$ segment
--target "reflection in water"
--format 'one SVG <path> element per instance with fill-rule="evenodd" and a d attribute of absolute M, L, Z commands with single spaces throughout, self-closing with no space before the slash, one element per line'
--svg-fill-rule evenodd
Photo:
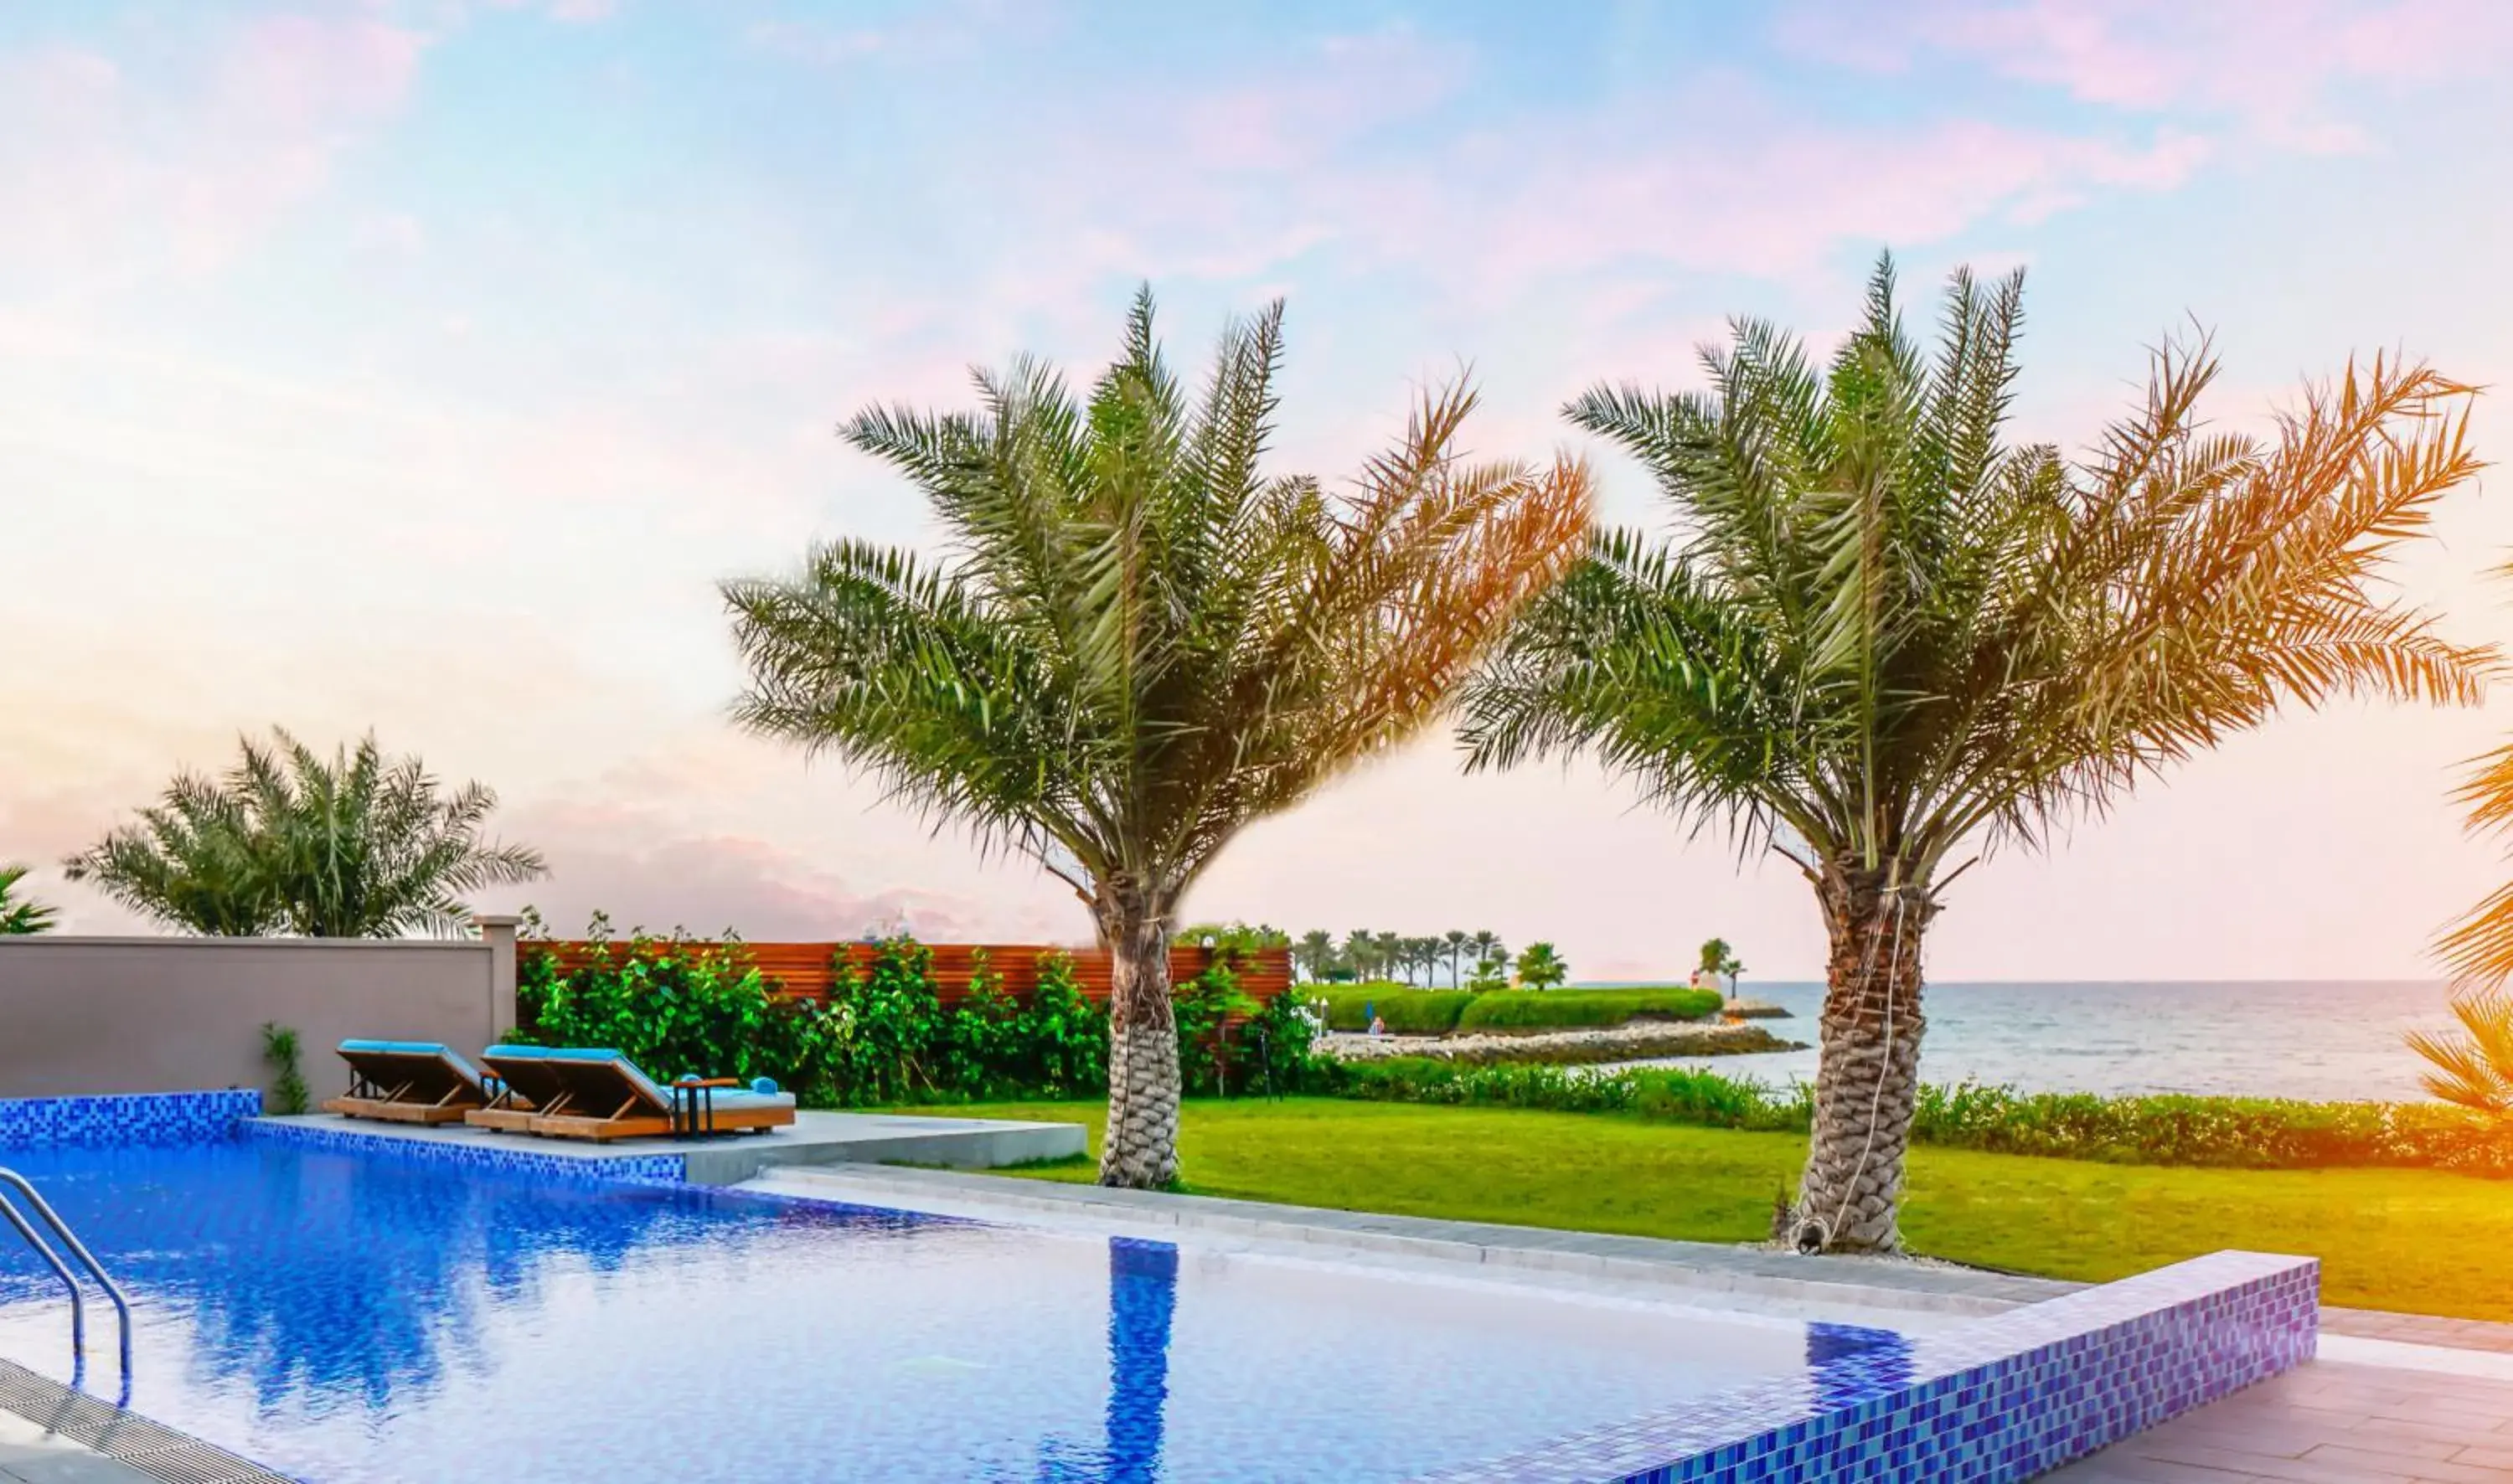
<path fill-rule="evenodd" d="M 1178 1263 L 1177 1248 L 1166 1243 L 1111 1237 L 1109 1328 L 1110 1394 L 1106 1414 L 1107 1484 L 1150 1484 L 1158 1475 L 1163 1437 L 1163 1421 Z"/>
<path fill-rule="evenodd" d="M 1913 1374 L 1911 1344 L 1907 1338 L 1895 1332 L 1849 1325 L 1811 1323 L 1807 1326 L 1806 1360 L 1819 1406 L 1827 1410 L 1855 1405 L 1907 1386 Z"/>
<path fill-rule="evenodd" d="M 1177 1299 L 1178 1249 L 1167 1243 L 1113 1236 L 1109 1241 L 1108 1356 L 1109 1382 L 1102 1445 L 1095 1449 L 1054 1437 L 1044 1440 L 1034 1477 L 1036 1484 L 1157 1484 L 1162 1478 L 1170 1348 Z"/>
<path fill-rule="evenodd" d="M 442 1388 L 449 1366 L 476 1376 L 489 1373 L 483 1307 L 532 1304 L 553 1270 L 613 1279 L 641 1252 L 680 1244 L 738 1245 L 772 1227 L 798 1224 L 903 1230 L 931 1220 L 841 1206 L 786 1207 L 709 1191 L 584 1186 L 254 1142 L 173 1150 L 29 1152 L 13 1155 L 144 1308 L 184 1313 L 194 1340 L 181 1390 L 221 1389 L 246 1378 L 263 1417 L 300 1400 L 322 1414 L 349 1402 L 378 1417 Z M 0 1250 L 0 1305 L 53 1303 L 59 1293 L 23 1251 Z M 144 1409 L 153 1386 L 143 1366 L 135 1400 Z"/>

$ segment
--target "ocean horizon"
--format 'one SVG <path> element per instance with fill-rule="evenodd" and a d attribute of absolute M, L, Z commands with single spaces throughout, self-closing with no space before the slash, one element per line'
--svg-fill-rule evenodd
<path fill-rule="evenodd" d="M 2426 1064 L 2405 1042 L 2407 1033 L 2450 1028 L 2450 987 L 2442 980 L 1931 981 L 1923 997 L 1922 1078 L 1940 1085 L 1968 1081 L 2039 1091 L 2274 1097 L 2320 1101 L 2424 1101 L 2419 1076 Z M 1764 1023 L 1781 1037 L 1810 1043 L 1804 1052 L 1677 1059 L 1639 1065 L 1690 1065 L 1777 1084 L 1814 1077 L 1821 983 L 1755 980 L 1747 976 L 1739 996 L 1779 1004 L 1792 1016 Z"/>

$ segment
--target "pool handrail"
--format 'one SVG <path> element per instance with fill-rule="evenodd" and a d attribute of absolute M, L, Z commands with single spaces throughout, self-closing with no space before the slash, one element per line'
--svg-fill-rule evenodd
<path fill-rule="evenodd" d="M 132 1384 L 133 1322 L 128 1298 L 90 1250 L 25 1177 L 8 1167 L 0 1167 L 0 1183 L 20 1194 L 68 1252 L 100 1286 L 115 1308 L 118 1322 L 118 1354 L 120 1369 L 120 1405 L 128 1405 Z M 84 1304 L 76 1280 L 59 1255 L 18 1209 L 17 1203 L 0 1194 L 0 1213 L 55 1270 L 70 1290 L 73 1333 L 73 1386 L 84 1380 Z"/>

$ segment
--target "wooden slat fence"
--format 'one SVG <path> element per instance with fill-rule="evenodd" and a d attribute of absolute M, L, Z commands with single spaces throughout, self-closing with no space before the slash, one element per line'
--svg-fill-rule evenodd
<path fill-rule="evenodd" d="M 967 995 L 980 953 L 1008 995 L 1020 998 L 1036 987 L 1041 955 L 1060 952 L 1072 960 L 1075 980 L 1086 997 L 1104 1003 L 1110 993 L 1110 956 L 1097 949 L 1060 949 L 1032 945 L 931 945 L 931 971 L 939 1000 L 950 1005 Z M 737 944 L 780 997 L 826 998 L 832 987 L 837 955 L 845 952 L 858 970 L 870 964 L 878 949 L 860 942 L 786 943 L 764 942 Z M 1288 948 L 1272 948 L 1240 954 L 1234 966 L 1242 990 L 1256 999 L 1269 999 L 1287 990 L 1293 981 Z M 562 974 L 607 957 L 624 958 L 628 946 L 618 941 L 525 940 L 516 946 L 520 957 L 548 957 Z M 1177 947 L 1170 956 L 1173 983 L 1182 984 L 1205 971 L 1217 954 L 1202 947 Z M 712 944 L 683 944 L 683 948 L 719 946 Z"/>

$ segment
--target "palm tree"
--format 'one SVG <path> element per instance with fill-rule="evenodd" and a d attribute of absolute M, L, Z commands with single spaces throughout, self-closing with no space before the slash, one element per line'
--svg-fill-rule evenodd
<path fill-rule="evenodd" d="M 1404 971 L 1406 964 L 1404 940 L 1395 932 L 1381 931 L 1373 935 L 1374 964 L 1377 977 L 1391 977 Z"/>
<path fill-rule="evenodd" d="M 0 936 L 33 935 L 49 931 L 58 921 L 57 910 L 39 902 L 14 896 L 17 886 L 28 874 L 29 868 L 22 866 L 0 867 Z"/>
<path fill-rule="evenodd" d="M 1536 942 L 1519 955 L 1516 963 L 1516 974 L 1521 988 L 1539 991 L 1553 988 L 1567 981 L 1567 966 L 1549 942 Z"/>
<path fill-rule="evenodd" d="M 1571 419 L 1640 457 L 1675 510 L 1679 543 L 1663 548 L 1631 530 L 1600 534 L 1589 562 L 1524 620 L 1471 696 L 1463 729 L 1472 767 L 1587 749 L 1695 825 L 1713 820 L 1793 858 L 1815 889 L 1831 940 L 1814 1135 L 1796 1207 L 1800 1245 L 1893 1250 L 1922 1029 L 1921 939 L 1955 876 L 1999 843 L 2036 844 L 2061 819 L 2117 801 L 2138 778 L 2268 719 L 2281 704 L 2355 694 L 2470 703 L 2498 662 L 2493 649 L 2455 646 L 2432 633 L 2428 616 L 2370 591 L 2388 552 L 2479 466 L 2464 443 L 2468 390 L 2423 367 L 2377 359 L 2307 393 L 2268 441 L 2202 431 L 2194 409 L 2216 371 L 2207 341 L 2157 351 L 2145 405 L 2104 431 L 2084 459 L 2004 441 L 2020 320 L 2020 275 L 1987 288 L 1955 274 L 1933 362 L 1903 333 L 1888 258 L 1873 274 L 1862 323 L 1819 375 L 1796 341 L 1765 323 L 1737 322 L 1732 348 L 1704 350 L 1709 389 L 1676 396 L 1600 387 L 1571 405 Z"/>
<path fill-rule="evenodd" d="M 1511 617 L 1576 562 L 1586 528 L 1587 472 L 1566 456 L 1549 468 L 1463 462 L 1456 439 L 1476 399 L 1461 385 L 1425 397 L 1399 444 L 1368 463 L 1349 496 L 1330 496 L 1313 479 L 1259 471 L 1273 430 L 1281 306 L 1227 332 L 1202 398 L 1190 397 L 1159 355 L 1147 291 L 1132 305 L 1122 357 L 1079 404 L 1053 371 L 1031 361 L 977 379 L 982 410 L 937 415 L 901 409 L 861 412 L 843 431 L 858 448 L 891 462 L 928 493 L 954 545 L 941 561 L 848 540 L 818 548 L 796 578 L 731 582 L 723 589 L 753 682 L 737 714 L 750 728 L 836 755 L 886 779 L 897 796 L 971 827 L 985 846 L 1024 850 L 1086 902 L 1112 961 L 1110 1107 L 1099 1178 L 1112 1186 L 1158 1187 L 1176 1179 L 1178 1063 L 1167 953 L 1179 898 L 1243 827 L 1294 804 L 1350 764 L 1400 744 L 1432 721 Z"/>
<path fill-rule="evenodd" d="M 1453 989 L 1462 985 L 1462 959 L 1469 935 L 1461 930 L 1452 929 L 1443 934 L 1446 959 L 1451 972 Z"/>
<path fill-rule="evenodd" d="M 2433 1068 L 2421 1080 L 2432 1096 L 2485 1113 L 2513 1117 L 2513 996 L 2498 989 L 2455 997 L 2453 1008 L 2460 1029 L 2448 1036 L 2412 1031 L 2406 1039 Z"/>
<path fill-rule="evenodd" d="M 1700 972 L 1714 977 L 1714 981 L 1731 981 L 1728 985 L 1714 985 L 1724 989 L 1733 987 L 1733 977 L 1743 972 L 1743 965 L 1735 958 L 1732 947 L 1725 939 L 1715 937 L 1704 942 L 1699 950 L 1698 968 Z"/>
<path fill-rule="evenodd" d="M 1470 937 L 1469 946 L 1478 963 L 1507 957 L 1506 947 L 1498 936 L 1490 930 L 1479 930 Z"/>
<path fill-rule="evenodd" d="M 1347 934 L 1341 951 L 1344 961 L 1358 982 L 1373 979 L 1376 959 L 1376 939 L 1370 930 L 1356 929 Z"/>
<path fill-rule="evenodd" d="M 419 933 L 457 935 L 466 930 L 471 912 L 460 897 L 486 887 L 527 881 L 546 874 L 541 857 L 530 848 L 483 842 L 479 830 L 496 805 L 495 792 L 475 782 L 446 794 L 418 758 L 385 758 L 373 735 L 326 760 L 285 731 L 275 730 L 276 748 L 242 740 L 242 760 L 222 779 L 179 774 L 158 803 L 63 865 L 71 880 L 93 881 L 108 896 L 161 920 L 209 935 L 387 938 Z"/>
<path fill-rule="evenodd" d="M 1293 958 L 1306 978 L 1313 982 L 1322 980 L 1335 961 L 1336 948 L 1333 937 L 1325 931 L 1312 929 L 1306 932 L 1293 947 Z"/>

